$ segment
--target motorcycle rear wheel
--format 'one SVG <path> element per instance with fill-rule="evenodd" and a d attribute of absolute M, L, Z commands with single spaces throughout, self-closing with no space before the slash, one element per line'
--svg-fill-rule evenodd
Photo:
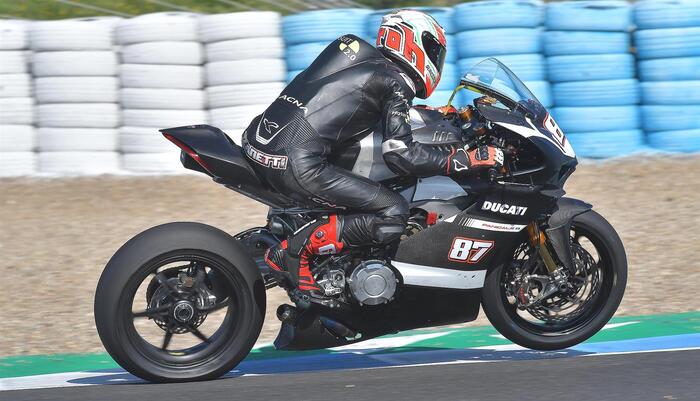
<path fill-rule="evenodd" d="M 228 234 L 213 227 L 196 223 L 171 223 L 149 229 L 134 237 L 118 250 L 108 263 L 100 278 L 95 295 L 94 313 L 97 330 L 104 347 L 117 363 L 132 374 L 152 382 L 182 382 L 214 379 L 229 372 L 247 356 L 257 339 L 261 330 L 265 312 L 265 290 L 261 275 L 253 261 Z M 209 335 L 205 334 L 203 323 L 209 317 L 210 322 L 217 312 L 222 324 Z M 180 337 L 183 348 L 173 349 L 173 340 Z M 202 304 L 212 299 L 200 294 L 217 296 L 214 304 Z M 150 331 L 151 336 L 143 334 L 144 323 Z M 206 288 L 198 292 L 192 289 L 201 284 Z M 150 341 L 151 337 L 163 335 L 162 340 Z M 188 283 L 191 287 L 185 288 L 178 279 Z M 136 296 L 145 292 L 147 297 Z"/>
<path fill-rule="evenodd" d="M 590 304 L 577 315 L 570 319 L 557 322 L 543 322 L 532 316 L 528 319 L 522 317 L 523 313 L 508 299 L 507 288 L 507 270 L 512 266 L 502 265 L 494 269 L 487 275 L 482 294 L 482 305 L 485 313 L 492 325 L 504 336 L 515 343 L 527 348 L 539 350 L 559 350 L 581 343 L 595 334 L 605 325 L 614 314 L 622 299 L 625 289 L 627 274 L 627 262 L 623 244 L 613 227 L 600 215 L 594 211 L 590 210 L 574 218 L 572 222 L 572 241 L 579 236 L 587 238 L 595 249 L 598 259 L 595 264 L 597 270 L 596 277 L 600 284 L 592 298 L 586 301 Z"/>

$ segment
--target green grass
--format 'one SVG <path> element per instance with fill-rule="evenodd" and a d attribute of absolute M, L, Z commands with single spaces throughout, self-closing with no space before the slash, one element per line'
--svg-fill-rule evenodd
<path fill-rule="evenodd" d="M 73 6 L 53 0 L 0 0 L 0 17 L 5 18 L 15 17 L 29 19 L 59 19 L 83 17 L 99 15 L 109 15 L 109 13 L 96 11 Z M 176 10 L 175 8 L 156 4 L 145 0 L 71 0 L 76 3 L 99 7 L 128 15 L 138 15 L 147 13 Z M 224 3 L 227 0 L 163 0 L 167 3 L 199 13 L 220 13 L 245 11 L 247 9 Z M 356 2 L 376 9 L 406 6 L 448 6 L 463 2 L 458 0 L 355 0 Z M 300 10 L 307 8 L 296 0 L 265 1 L 255 0 L 234 0 L 239 3 L 261 10 L 272 10 L 286 14 L 290 12 L 284 6 Z M 308 4 L 311 0 L 303 0 Z"/>

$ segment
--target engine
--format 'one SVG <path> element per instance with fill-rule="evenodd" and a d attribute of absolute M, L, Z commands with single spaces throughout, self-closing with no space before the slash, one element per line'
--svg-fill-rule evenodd
<path fill-rule="evenodd" d="M 348 281 L 349 287 L 352 294 L 359 303 L 365 305 L 377 305 L 386 303 L 393 299 L 396 289 L 397 279 L 392 269 L 386 265 L 383 261 L 377 260 L 369 260 L 361 263 L 354 269 Z"/>

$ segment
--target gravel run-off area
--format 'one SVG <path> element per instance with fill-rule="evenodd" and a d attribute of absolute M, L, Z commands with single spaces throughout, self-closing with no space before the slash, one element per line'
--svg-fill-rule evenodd
<path fill-rule="evenodd" d="M 118 247 L 139 232 L 157 224 L 175 221 L 198 221 L 216 226 L 232 234 L 265 223 L 266 207 L 220 186 L 203 176 L 186 175 L 158 177 L 27 178 L 0 180 L 0 269 L 3 299 L 0 315 L 1 327 L 0 356 L 30 354 L 86 352 L 103 351 L 94 326 L 92 312 L 94 292 L 101 270 Z M 595 209 L 610 221 L 621 235 L 628 255 L 629 271 L 627 291 L 618 315 L 631 315 L 700 310 L 700 299 L 697 295 L 700 275 L 700 157 L 656 156 L 641 156 L 636 158 L 599 163 L 583 162 L 567 184 L 568 195 L 591 202 Z M 261 341 L 273 340 L 279 325 L 274 315 L 275 308 L 286 300 L 286 294 L 274 288 L 268 294 L 268 311 Z M 474 324 L 489 324 L 482 315 Z"/>

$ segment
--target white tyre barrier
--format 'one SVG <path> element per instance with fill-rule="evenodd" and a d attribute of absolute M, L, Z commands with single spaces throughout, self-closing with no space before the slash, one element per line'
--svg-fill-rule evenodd
<path fill-rule="evenodd" d="M 179 89 L 201 89 L 204 83 L 202 67 L 196 66 L 170 65 L 124 64 L 120 66 L 120 77 L 122 87 L 135 88 L 156 88 Z"/>
<path fill-rule="evenodd" d="M 283 59 L 246 59 L 248 60 L 229 61 L 225 61 L 210 63 L 206 65 L 207 80 L 208 84 L 213 86 L 218 85 L 236 84 L 260 82 L 277 82 L 286 80 L 286 66 Z"/>
<path fill-rule="evenodd" d="M 118 91 L 119 83 L 117 77 L 40 77 L 35 80 L 35 97 L 38 103 L 118 103 Z"/>
<path fill-rule="evenodd" d="M 90 18 L 84 18 L 82 19 L 74 19 L 51 21 L 40 21 L 34 22 L 30 25 L 29 36 L 31 49 L 35 51 L 85 50 L 108 50 L 112 48 L 112 28 L 109 24 Z"/>
<path fill-rule="evenodd" d="M 236 13 L 220 14 L 201 16 L 199 20 L 199 35 L 201 40 L 206 43 L 242 38 L 280 37 L 281 33 L 281 15 L 275 12 L 240 12 Z"/>
<path fill-rule="evenodd" d="M 14 51 L 0 51 L 0 74 L 9 74 L 26 73 L 28 61 L 27 56 L 27 51 L 16 50 Z"/>
<path fill-rule="evenodd" d="M 47 76 L 112 76 L 117 74 L 117 67 L 118 63 L 117 56 L 113 51 L 59 51 L 55 52 L 39 52 L 34 54 L 32 62 L 33 66 L 33 74 L 38 77 Z"/>
<path fill-rule="evenodd" d="M 126 19 L 117 24 L 115 31 L 115 36 L 116 42 L 123 45 L 136 43 L 162 41 L 198 41 L 197 22 L 198 14 L 178 12 L 164 12 L 141 15 L 137 17 Z"/>
<path fill-rule="evenodd" d="M 218 127 L 240 128 L 242 130 L 246 128 L 255 117 L 263 112 L 270 104 L 259 104 L 255 105 L 250 105 L 209 109 L 209 118 L 211 125 Z"/>
<path fill-rule="evenodd" d="M 42 104 L 37 106 L 38 126 L 43 127 L 70 128 L 114 128 L 119 126 L 120 121 L 118 104 L 110 103 L 66 103 L 64 104 Z"/>
<path fill-rule="evenodd" d="M 136 109 L 122 109 L 123 126 L 153 127 L 158 129 L 188 125 L 203 124 L 207 123 L 207 113 L 203 110 L 158 110 Z"/>
<path fill-rule="evenodd" d="M 119 129 L 119 148 L 124 153 L 153 153 L 166 152 L 170 150 L 178 148 L 164 137 L 158 130 L 160 128 L 150 127 L 144 127 L 124 126 Z"/>
<path fill-rule="evenodd" d="M 122 165 L 125 170 L 144 173 L 185 173 L 186 171 L 180 161 L 178 148 L 175 148 L 171 151 L 155 153 L 124 153 L 122 159 Z"/>
<path fill-rule="evenodd" d="M 217 108 L 255 104 L 268 104 L 273 102 L 279 95 L 285 86 L 284 82 L 270 82 L 263 83 L 213 86 L 206 88 L 209 108 Z"/>
<path fill-rule="evenodd" d="M 24 97 L 24 98 L 32 96 L 32 87 L 31 76 L 28 74 L 0 74 L 0 98 Z"/>
<path fill-rule="evenodd" d="M 282 37 L 265 37 L 263 38 L 248 38 L 232 40 L 228 40 L 212 43 L 206 45 L 206 58 L 208 62 L 226 61 L 241 60 L 255 58 L 284 58 L 285 54 L 285 46 Z"/>
<path fill-rule="evenodd" d="M 0 20 L 0 50 L 19 50 L 28 48 L 27 31 L 28 22 L 20 20 Z"/>
<path fill-rule="evenodd" d="M 118 129 L 90 128 L 40 128 L 37 130 L 38 146 L 39 151 L 117 151 L 117 145 Z"/>
<path fill-rule="evenodd" d="M 4 125 L 8 124 L 29 125 L 34 123 L 34 102 L 32 98 L 0 98 L 0 124 Z"/>
<path fill-rule="evenodd" d="M 2 152 L 30 152 L 35 148 L 36 142 L 36 135 L 34 127 L 30 125 L 0 125 L 0 160 L 2 157 Z"/>
<path fill-rule="evenodd" d="M 39 172 L 44 173 L 63 175 L 87 175 L 114 174 L 119 172 L 120 168 L 119 154 L 116 152 L 39 152 Z"/>
<path fill-rule="evenodd" d="M 135 44 L 121 47 L 121 59 L 123 64 L 153 64 L 176 65 L 199 65 L 203 63 L 204 59 L 204 53 L 202 45 L 197 42 L 183 42 L 166 41 L 162 42 L 151 42 Z"/>
<path fill-rule="evenodd" d="M 123 109 L 166 109 L 191 110 L 204 109 L 206 104 L 205 94 L 204 91 L 197 89 L 162 89 L 140 88 L 122 88 L 120 92 L 120 103 Z"/>
<path fill-rule="evenodd" d="M 0 154 L 0 177 L 9 177 L 30 175 L 35 173 L 37 168 L 37 155 L 33 152 L 5 152 Z"/>

